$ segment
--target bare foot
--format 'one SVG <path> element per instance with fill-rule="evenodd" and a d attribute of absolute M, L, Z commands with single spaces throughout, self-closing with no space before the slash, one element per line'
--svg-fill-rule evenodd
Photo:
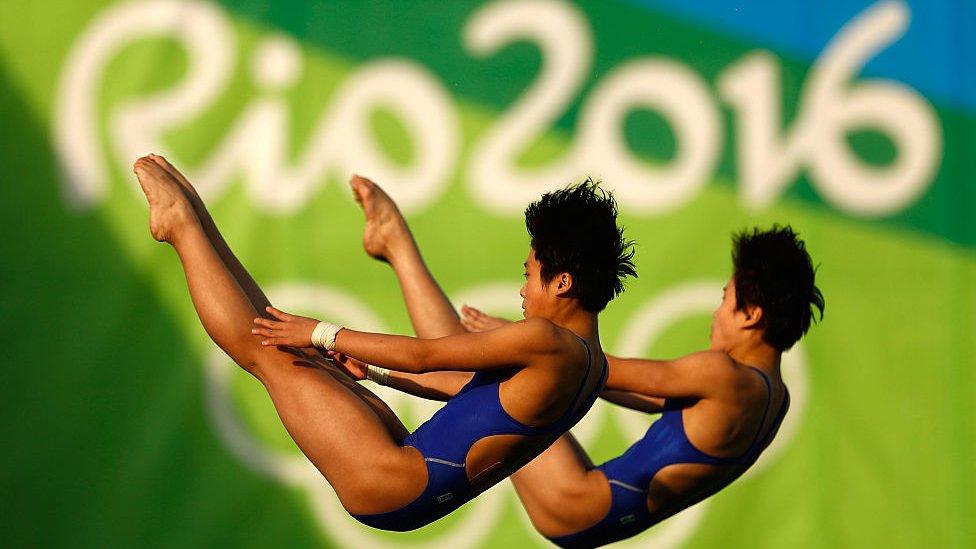
<path fill-rule="evenodd" d="M 363 244 L 365 251 L 373 258 L 388 262 L 397 249 L 412 238 L 406 223 L 395 203 L 380 187 L 370 180 L 353 174 L 350 182 L 355 198 L 362 208 L 366 218 L 366 224 L 364 229 Z"/>
<path fill-rule="evenodd" d="M 462 307 L 460 322 L 468 332 L 480 332 L 494 330 L 510 322 L 501 318 L 489 315 L 473 307 L 464 304 Z"/>
<path fill-rule="evenodd" d="M 164 157 L 156 154 L 151 154 L 147 156 L 157 163 L 173 177 L 180 185 L 186 193 L 195 207 L 203 204 L 198 193 L 188 179 Z"/>
<path fill-rule="evenodd" d="M 157 163 L 148 157 L 142 157 L 136 161 L 133 167 L 143 191 L 147 198 L 150 210 L 150 231 L 154 239 L 172 243 L 175 235 L 179 228 L 188 222 L 196 222 L 196 218 L 186 196 L 180 186 L 179 182 Z"/>

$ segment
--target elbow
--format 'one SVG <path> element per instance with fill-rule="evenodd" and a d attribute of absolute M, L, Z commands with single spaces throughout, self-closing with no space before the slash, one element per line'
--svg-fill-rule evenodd
<path fill-rule="evenodd" d="M 408 360 L 406 366 L 408 373 L 421 374 L 428 372 L 429 370 L 427 366 L 429 363 L 431 354 L 428 342 L 424 340 L 417 340 L 417 345 L 413 346 L 408 356 Z"/>

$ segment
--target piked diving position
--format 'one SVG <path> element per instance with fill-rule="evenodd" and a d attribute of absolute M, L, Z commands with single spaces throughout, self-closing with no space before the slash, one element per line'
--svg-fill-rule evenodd
<path fill-rule="evenodd" d="M 789 406 L 789 394 L 780 374 L 781 356 L 807 332 L 816 311 L 823 315 L 824 298 L 815 284 L 815 271 L 804 243 L 790 227 L 773 226 L 770 230 L 748 230 L 733 236 L 732 273 L 712 320 L 709 349 L 672 360 L 649 360 L 608 356 L 610 372 L 602 397 L 618 404 L 662 416 L 623 454 L 597 467 L 569 432 L 535 459 L 510 476 L 536 530 L 562 547 L 593 547 L 630 537 L 715 493 L 743 474 L 773 440 Z M 395 269 L 416 335 L 435 339 L 467 329 L 476 332 L 506 329 L 509 323 L 465 305 L 459 317 L 424 265 L 418 247 L 394 202 L 373 183 L 361 180 L 358 192 L 366 212 L 365 248 L 373 256 L 388 262 Z M 399 390 L 427 398 L 450 400 L 478 376 L 466 372 L 433 372 L 421 375 L 391 371 L 388 376 L 373 378 Z M 376 368 L 351 358 L 332 354 L 354 379 L 362 379 Z M 571 265 L 565 268 L 579 281 L 582 277 Z"/>
<path fill-rule="evenodd" d="M 411 530 L 437 520 L 522 467 L 545 450 L 583 416 L 603 389 L 608 372 L 598 333 L 598 313 L 623 289 L 622 278 L 636 275 L 631 259 L 634 252 L 617 225 L 614 199 L 590 182 L 545 195 L 526 209 L 526 223 L 531 239 L 521 293 L 526 319 L 484 332 L 466 332 L 453 312 L 450 322 L 424 322 L 416 338 L 360 332 L 275 310 L 259 287 L 233 254 L 190 182 L 162 157 L 151 155 L 136 160 L 134 170 L 148 201 L 151 235 L 173 246 L 183 267 L 191 299 L 206 332 L 232 359 L 264 385 L 288 434 L 334 489 L 345 510 L 365 524 L 388 530 Z M 321 349 L 387 368 L 391 377 L 405 375 L 421 381 L 444 372 L 448 380 L 466 379 L 442 393 L 448 404 L 410 434 L 389 407 L 326 358 Z M 367 246 L 393 246 L 396 235 L 386 238 L 390 211 L 377 211 L 372 201 L 382 192 L 369 181 L 354 176 L 351 186 L 367 212 Z M 412 262 L 409 249 L 401 269 L 407 294 L 431 296 L 433 303 L 412 303 L 412 314 L 426 314 L 427 309 L 450 306 L 421 263 Z"/>

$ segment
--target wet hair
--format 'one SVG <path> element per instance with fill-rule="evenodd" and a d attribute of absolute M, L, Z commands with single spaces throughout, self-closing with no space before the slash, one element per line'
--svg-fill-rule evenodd
<path fill-rule="evenodd" d="M 773 225 L 769 230 L 752 229 L 733 234 L 732 259 L 737 311 L 749 306 L 761 307 L 762 313 L 758 327 L 763 330 L 763 340 L 781 352 L 789 349 L 808 331 L 812 321 L 816 321 L 815 310 L 819 312 L 819 319 L 822 320 L 825 306 L 824 297 L 815 284 L 815 269 L 803 242 L 790 226 Z"/>
<path fill-rule="evenodd" d="M 607 303 L 624 290 L 623 279 L 628 276 L 637 278 L 636 270 L 632 259 L 634 255 L 633 242 L 624 239 L 622 227 L 617 226 L 617 206 L 612 194 L 599 187 L 599 183 L 589 178 L 581 183 L 546 194 L 528 206 L 525 212 L 525 221 L 535 255 L 541 266 L 541 276 L 544 284 L 548 284 L 557 274 L 567 272 L 574 278 L 570 296 L 577 298 L 584 309 L 596 313 L 604 309 Z"/>

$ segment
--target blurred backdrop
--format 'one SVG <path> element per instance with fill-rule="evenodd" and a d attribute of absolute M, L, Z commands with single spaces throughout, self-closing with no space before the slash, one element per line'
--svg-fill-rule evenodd
<path fill-rule="evenodd" d="M 783 361 L 794 404 L 779 437 L 754 470 L 731 487 L 623 546 L 688 547 L 971 547 L 976 541 L 976 373 L 976 252 L 974 5 L 968 0 L 769 2 L 720 0 L 424 2 L 200 1 L 5 0 L 0 10 L 0 258 L 0 330 L 5 365 L 0 390 L 1 541 L 5 547 L 229 546 L 240 547 L 543 547 L 506 482 L 434 525 L 408 535 L 372 531 L 353 521 L 284 433 L 263 390 L 211 344 L 193 312 L 175 253 L 148 235 L 147 209 L 130 168 L 135 158 L 152 151 L 167 156 L 196 183 L 233 248 L 278 305 L 364 329 L 412 333 L 391 270 L 361 252 L 362 217 L 345 184 L 353 171 L 372 177 L 400 202 L 433 271 L 454 300 L 512 318 L 518 316 L 521 266 L 528 248 L 521 211 L 541 193 L 593 175 L 615 192 L 628 236 L 636 240 L 639 276 L 602 316 L 603 346 L 616 354 L 671 357 L 706 347 L 710 317 L 729 273 L 730 233 L 744 227 L 788 222 L 806 239 L 827 304 L 825 319 Z M 618 455 L 655 419 L 600 403 L 574 431 L 597 462 Z M 411 427 L 430 415 L 437 404 L 382 391 Z"/>

